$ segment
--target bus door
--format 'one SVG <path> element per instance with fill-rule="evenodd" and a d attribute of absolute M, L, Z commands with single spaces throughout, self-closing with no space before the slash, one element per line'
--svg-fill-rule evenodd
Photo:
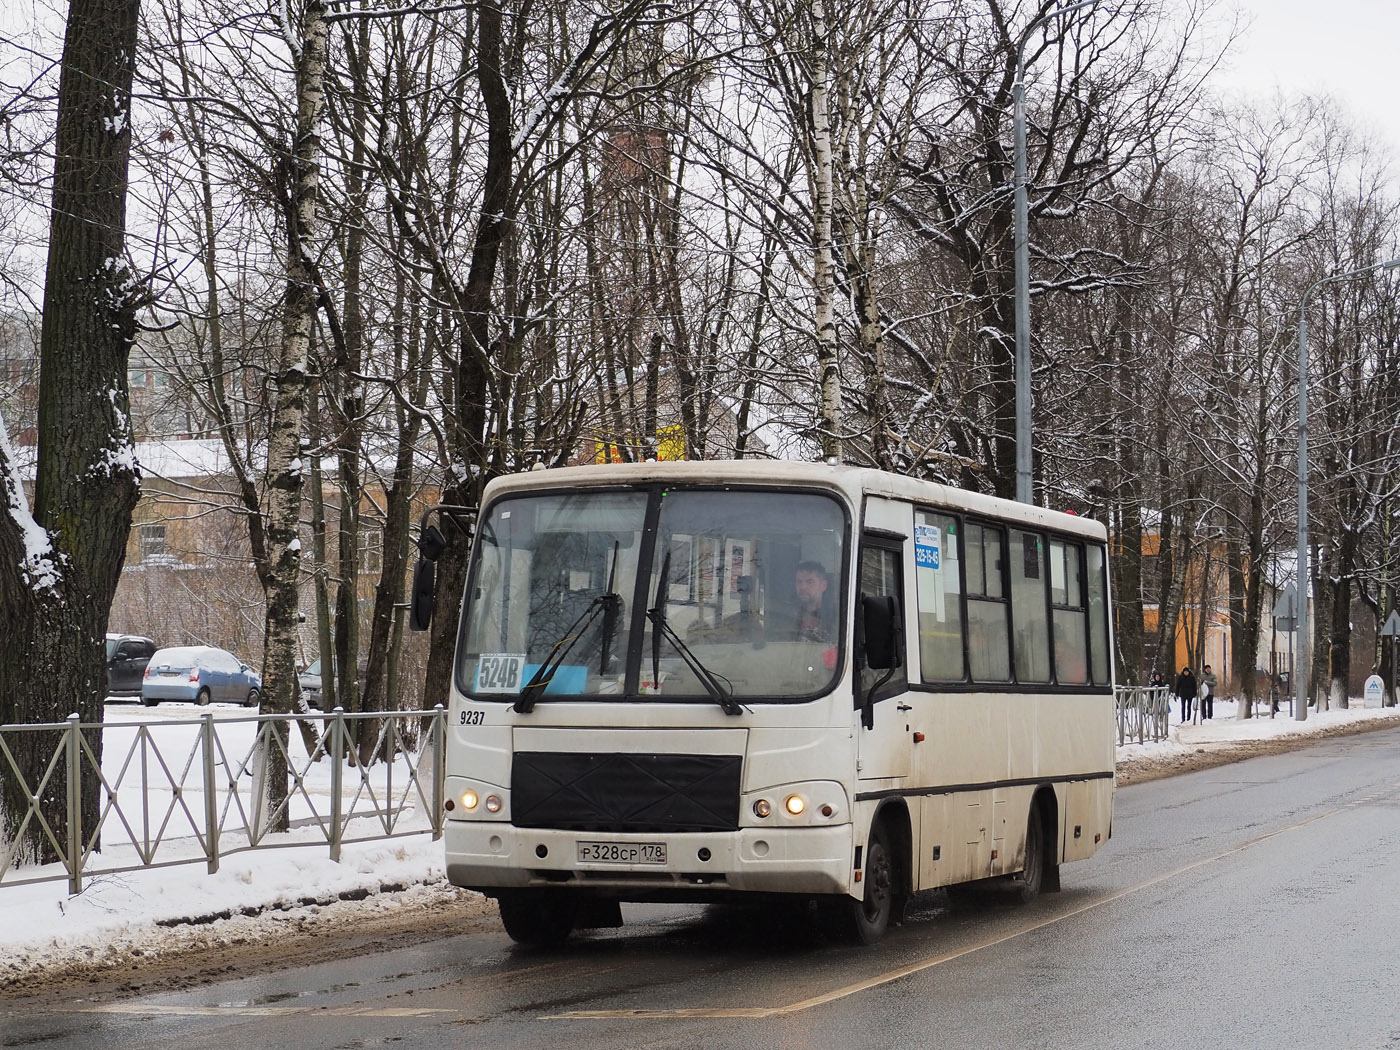
<path fill-rule="evenodd" d="M 860 779 L 906 777 L 910 774 L 912 742 L 907 670 L 907 629 L 901 625 L 900 664 L 892 669 L 872 669 L 865 666 L 862 653 L 857 651 L 857 664 L 855 705 L 858 740 L 858 775 Z M 902 619 L 905 607 L 903 592 L 903 540 L 867 533 L 862 542 L 857 599 L 857 610 L 864 595 L 893 597 Z M 864 710 L 867 701 L 871 706 L 867 716 Z"/>

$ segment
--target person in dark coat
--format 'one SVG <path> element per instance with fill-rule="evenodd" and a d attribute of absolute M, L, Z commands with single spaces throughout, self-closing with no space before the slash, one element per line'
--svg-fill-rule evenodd
<path fill-rule="evenodd" d="M 1190 717 L 1193 702 L 1197 692 L 1197 681 L 1189 666 L 1185 666 L 1177 677 L 1174 687 L 1174 694 L 1181 699 L 1182 707 L 1182 724 L 1186 723 Z"/>
<path fill-rule="evenodd" d="M 1207 664 L 1203 670 L 1203 675 L 1200 681 L 1202 706 L 1201 707 L 1202 720 L 1213 720 L 1213 704 L 1215 692 L 1218 685 L 1218 676 L 1211 670 L 1211 665 Z"/>

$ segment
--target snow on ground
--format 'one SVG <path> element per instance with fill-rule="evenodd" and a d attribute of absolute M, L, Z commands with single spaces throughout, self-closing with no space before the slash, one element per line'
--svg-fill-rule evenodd
<path fill-rule="evenodd" d="M 116 962 L 132 954 L 154 955 L 189 940 L 176 935 L 192 926 L 216 941 L 270 939 L 289 927 L 289 920 L 308 919 L 333 911 L 338 922 L 456 897 L 458 891 L 446 884 L 442 844 L 426 835 L 344 846 L 340 864 L 330 860 L 324 847 L 266 849 L 223 858 L 218 874 L 210 875 L 200 863 L 97 876 L 86 881 L 82 894 L 70 897 L 64 880 L 0 888 L 0 984 L 29 972 L 80 964 Z"/>
<path fill-rule="evenodd" d="M 1119 772 L 1134 764 L 1214 749 L 1227 748 L 1235 744 L 1294 736 L 1324 734 L 1350 725 L 1373 720 L 1400 722 L 1400 708 L 1366 708 L 1355 697 L 1347 710 L 1336 709 L 1318 713 L 1310 709 L 1306 721 L 1298 722 L 1285 704 L 1272 719 L 1267 714 L 1244 720 L 1237 719 L 1237 705 L 1235 701 L 1217 700 L 1214 705 L 1215 718 L 1202 723 L 1180 725 L 1180 701 L 1173 699 L 1169 738 L 1163 741 L 1140 744 L 1125 744 L 1116 749 Z"/>
<path fill-rule="evenodd" d="M 92 877 L 78 896 L 69 897 L 65 880 L 0 887 L 0 984 L 34 971 L 119 960 L 134 954 L 155 954 L 191 943 L 191 929 L 211 939 L 271 939 L 287 928 L 288 920 L 333 911 L 337 923 L 458 898 L 458 891 L 446 884 L 442 844 L 424 834 L 392 840 L 345 845 L 340 864 L 330 860 L 324 845 L 256 850 L 224 857 L 217 875 L 209 875 L 202 864 L 188 864 Z M 1310 714 L 1305 722 L 1295 721 L 1284 708 L 1277 716 L 1237 720 L 1235 703 L 1217 700 L 1214 720 L 1198 725 L 1171 725 L 1170 739 L 1156 743 L 1124 745 L 1118 749 L 1119 772 L 1139 763 L 1275 737 L 1324 733 L 1364 721 L 1383 720 L 1400 723 L 1400 709 L 1365 709 L 1355 700 L 1352 709 Z"/>

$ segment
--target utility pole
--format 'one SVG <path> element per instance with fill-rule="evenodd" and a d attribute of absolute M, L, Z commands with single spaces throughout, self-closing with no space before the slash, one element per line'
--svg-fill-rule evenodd
<path fill-rule="evenodd" d="M 1032 455 L 1029 276 L 1028 245 L 1027 155 L 1024 73 L 1025 48 L 1035 30 L 1051 18 L 1065 15 L 1093 4 L 1098 0 L 1081 0 L 1077 3 L 1049 11 L 1031 22 L 1022 35 L 1017 47 L 1013 93 L 1014 173 L 1015 365 L 1016 497 L 1019 502 L 1033 504 Z"/>

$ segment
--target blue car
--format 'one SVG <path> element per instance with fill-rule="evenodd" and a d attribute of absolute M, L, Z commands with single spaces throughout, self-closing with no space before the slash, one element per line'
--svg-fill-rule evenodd
<path fill-rule="evenodd" d="M 141 687 L 142 702 L 147 706 L 155 706 L 165 700 L 193 702 L 202 705 L 217 701 L 257 706 L 261 693 L 261 677 L 233 654 L 219 648 L 204 646 L 185 646 L 160 649 L 149 660 Z"/>

